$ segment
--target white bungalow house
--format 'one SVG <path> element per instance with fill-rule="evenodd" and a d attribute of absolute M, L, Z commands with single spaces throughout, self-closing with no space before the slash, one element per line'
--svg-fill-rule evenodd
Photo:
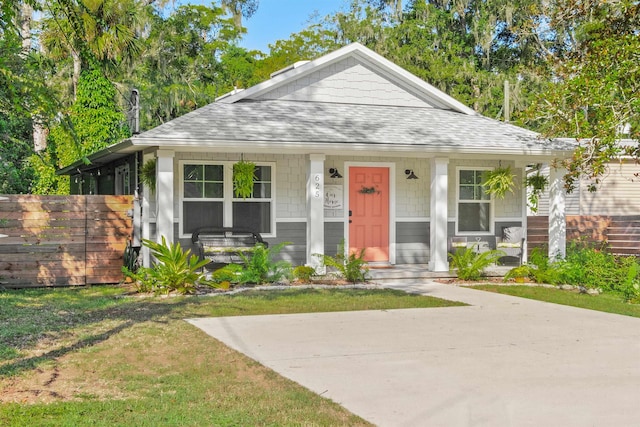
<path fill-rule="evenodd" d="M 128 168 L 136 170 L 149 159 L 157 158 L 157 189 L 153 195 L 146 187 L 142 192 L 142 238 L 179 240 L 188 247 L 192 231 L 202 226 L 249 227 L 259 231 L 268 242 L 292 242 L 281 255 L 296 264 L 319 265 L 317 254 L 333 254 L 343 238 L 348 249 L 366 248 L 366 258 L 371 262 L 391 264 L 428 264 L 431 271 L 448 271 L 447 242 L 452 235 L 492 243 L 506 226 L 527 226 L 526 190 L 521 186 L 503 199 L 494 199 L 483 192 L 481 178 L 483 170 L 510 165 L 522 183 L 527 165 L 548 162 L 571 153 L 572 144 L 542 139 L 535 133 L 513 125 L 486 118 L 364 46 L 354 43 L 310 62 L 300 62 L 272 75 L 271 79 L 248 89 L 235 91 L 199 109 L 112 146 L 90 157 L 93 169 L 120 161 L 121 174 L 125 173 L 123 157 L 132 156 Z M 552 171 L 550 222 L 550 253 L 565 253 L 563 171 Z M 232 164 L 242 159 L 257 163 L 257 178 L 252 196 L 246 199 L 233 197 Z M 127 176 L 115 179 L 117 187 L 137 178 Z M 65 170 L 71 174 L 82 171 L 74 165 Z"/>

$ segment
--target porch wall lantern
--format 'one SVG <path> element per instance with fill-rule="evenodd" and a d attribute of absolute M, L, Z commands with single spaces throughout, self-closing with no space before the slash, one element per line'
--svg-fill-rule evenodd
<path fill-rule="evenodd" d="M 419 179 L 414 173 L 414 171 L 410 169 L 406 169 L 405 172 L 405 173 L 407 176 L 406 180 L 407 179 Z"/>
<path fill-rule="evenodd" d="M 330 178 L 342 178 L 342 176 L 339 172 L 337 168 L 329 168 Z"/>

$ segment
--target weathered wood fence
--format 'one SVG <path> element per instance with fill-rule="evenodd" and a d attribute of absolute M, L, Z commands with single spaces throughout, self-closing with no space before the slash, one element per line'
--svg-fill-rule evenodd
<path fill-rule="evenodd" d="M 595 242 L 607 242 L 608 249 L 613 253 L 623 255 L 633 255 L 640 256 L 640 215 L 636 216 L 566 216 L 567 228 L 566 233 L 568 242 L 580 238 L 586 239 Z M 548 232 L 548 216 L 543 216 L 528 216 L 527 231 L 528 250 L 529 254 L 533 248 L 547 245 L 549 237 Z"/>
<path fill-rule="evenodd" d="M 132 232 L 132 220 L 129 215 L 133 206 L 132 196 L 55 196 L 5 195 L 0 197 L 0 286 L 13 288 L 118 283 L 122 278 L 123 254 Z"/>

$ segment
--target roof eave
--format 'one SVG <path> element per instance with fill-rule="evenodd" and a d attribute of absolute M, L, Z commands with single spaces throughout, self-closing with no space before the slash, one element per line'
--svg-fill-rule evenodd
<path fill-rule="evenodd" d="M 445 145 L 439 147 L 423 144 L 397 144 L 369 142 L 301 142 L 262 140 L 236 140 L 232 141 L 224 140 L 178 139 L 166 139 L 160 140 L 151 138 L 147 139 L 140 138 L 135 140 L 135 145 L 142 147 L 162 146 L 163 148 L 176 150 L 195 149 L 207 149 L 214 148 L 218 150 L 231 151 L 265 150 L 272 152 L 306 153 L 329 152 L 341 151 L 346 152 L 379 151 L 385 153 L 417 153 L 438 155 L 473 154 L 504 156 L 529 156 L 552 157 L 564 157 L 570 154 L 573 150 L 556 148 L 488 147 L 456 147 Z"/>
<path fill-rule="evenodd" d="M 139 150 L 128 150 L 134 146 L 130 139 L 127 139 L 98 151 L 86 157 L 89 162 L 88 164 L 82 159 L 56 171 L 56 175 L 67 175 L 85 170 L 89 170 L 100 166 L 95 164 L 98 160 L 113 154 L 121 154 L 125 155 Z"/>

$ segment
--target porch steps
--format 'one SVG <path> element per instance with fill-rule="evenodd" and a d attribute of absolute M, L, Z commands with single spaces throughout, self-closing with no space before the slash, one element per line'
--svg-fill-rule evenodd
<path fill-rule="evenodd" d="M 424 264 L 401 264 L 382 268 L 370 268 L 368 276 L 372 282 L 382 282 L 404 280 L 426 280 L 442 278 L 456 278 L 455 273 L 449 272 L 433 272 L 428 270 L 428 265 Z M 514 266 L 493 266 L 485 270 L 488 277 L 502 277 Z"/>

